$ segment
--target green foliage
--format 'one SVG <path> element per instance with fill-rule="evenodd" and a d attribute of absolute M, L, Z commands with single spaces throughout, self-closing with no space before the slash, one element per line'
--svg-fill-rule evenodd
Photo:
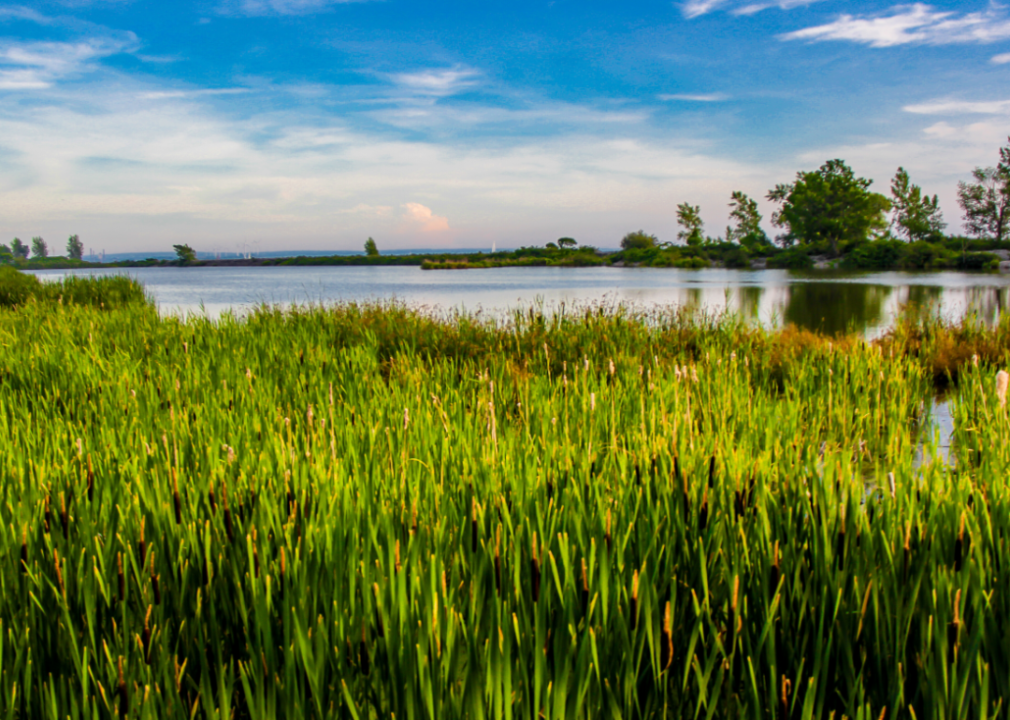
<path fill-rule="evenodd" d="M 178 265 L 189 265 L 195 263 L 197 259 L 196 251 L 187 244 L 177 244 L 173 246 L 173 250 L 176 252 Z"/>
<path fill-rule="evenodd" d="M 692 206 L 688 203 L 682 203 L 677 205 L 677 211 L 676 213 L 678 224 L 684 229 L 678 232 L 678 239 L 682 241 L 689 246 L 696 246 L 701 245 L 704 241 L 703 226 L 703 222 L 700 216 L 700 206 Z"/>
<path fill-rule="evenodd" d="M 39 294 L 42 289 L 42 283 L 33 275 L 23 273 L 9 266 L 0 266 L 0 307 L 6 308 L 21 305 Z"/>
<path fill-rule="evenodd" d="M 891 207 L 890 201 L 882 195 L 868 191 L 872 180 L 856 177 L 851 169 L 841 160 L 828 160 L 818 171 L 799 172 L 794 183 L 777 185 L 767 197 L 781 206 L 773 215 L 773 224 L 789 229 L 782 241 L 785 246 L 797 242 L 814 246 L 823 246 L 837 256 L 839 249 L 867 240 L 874 232 L 883 230 L 886 226 L 885 214 Z"/>
<path fill-rule="evenodd" d="M 568 237 L 562 237 L 557 240 L 557 244 L 560 248 L 565 249 L 569 249 L 573 248 L 577 245 L 577 241 L 575 239 Z"/>
<path fill-rule="evenodd" d="M 995 168 L 986 168 L 976 167 L 972 173 L 974 182 L 958 182 L 958 203 L 963 210 L 963 218 L 969 234 L 980 237 L 987 236 L 999 242 L 1010 239 L 1010 137 L 1007 145 L 1000 149 L 1000 161 Z"/>
<path fill-rule="evenodd" d="M 861 243 L 850 250 L 843 263 L 843 267 L 847 269 L 884 270 L 900 267 L 907 250 L 906 243 L 890 237 L 886 237 L 878 240 Z"/>
<path fill-rule="evenodd" d="M 628 233 L 622 238 L 620 246 L 624 250 L 636 250 L 652 248 L 656 246 L 658 239 L 655 235 L 645 233 L 643 229 L 638 231 Z"/>
<path fill-rule="evenodd" d="M 943 221 L 936 194 L 932 198 L 923 195 L 920 187 L 910 183 L 908 174 L 903 167 L 899 167 L 891 185 L 892 202 L 894 213 L 891 225 L 899 235 L 903 235 L 909 242 L 914 241 L 940 238 L 946 225 Z"/>
<path fill-rule="evenodd" d="M 749 252 L 759 252 L 769 247 L 770 243 L 765 232 L 761 227 L 762 216 L 758 208 L 757 202 L 741 191 L 734 191 L 731 196 L 730 209 L 730 219 L 736 223 L 727 229 L 726 241 L 738 243 Z"/>
<path fill-rule="evenodd" d="M 738 246 L 726 252 L 723 256 L 723 263 L 728 268 L 750 268 L 750 257 L 745 247 Z"/>
<path fill-rule="evenodd" d="M 83 243 L 77 234 L 69 236 L 67 243 L 67 258 L 73 260 L 82 260 L 84 248 Z"/>
<path fill-rule="evenodd" d="M 31 250 L 33 259 L 43 259 L 48 257 L 48 245 L 41 236 L 32 237 L 31 246 Z"/>
<path fill-rule="evenodd" d="M 68 275 L 58 281 L 42 283 L 35 275 L 23 273 L 10 266 L 0 266 L 0 307 L 6 308 L 21 305 L 31 300 L 47 303 L 61 303 L 71 305 L 89 306 L 101 309 L 141 306 L 153 308 L 153 304 L 142 285 L 127 276 L 106 276 L 96 277 Z"/>
<path fill-rule="evenodd" d="M 919 241 L 908 244 L 901 262 L 901 266 L 906 269 L 940 269 L 950 267 L 954 262 L 955 255 L 941 245 L 924 241 Z"/>
<path fill-rule="evenodd" d="M 366 257 L 378 257 L 380 254 L 375 241 L 372 237 L 368 237 L 364 244 L 364 249 Z"/>
<path fill-rule="evenodd" d="M 769 268 L 800 270 L 809 269 L 813 267 L 813 262 L 809 254 L 809 247 L 802 245 L 787 248 L 769 257 L 767 264 Z"/>
<path fill-rule="evenodd" d="M 28 259 L 29 249 L 28 245 L 24 244 L 20 239 L 15 237 L 11 243 L 10 248 L 11 252 L 15 259 Z"/>

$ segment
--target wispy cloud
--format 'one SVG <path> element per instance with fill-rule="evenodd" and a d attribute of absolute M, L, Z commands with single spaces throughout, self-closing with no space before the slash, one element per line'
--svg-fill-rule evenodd
<path fill-rule="evenodd" d="M 137 46 L 137 38 L 129 32 L 123 39 L 94 38 L 78 42 L 48 42 L 0 43 L 0 89 L 13 90 L 40 89 L 48 88 L 60 79 L 92 70 L 95 60 L 132 50 Z"/>
<path fill-rule="evenodd" d="M 396 73 L 388 77 L 399 87 L 413 94 L 424 96 L 441 97 L 449 96 L 472 88 L 477 82 L 476 78 L 480 75 L 478 71 L 466 68 L 454 68 L 450 69 L 434 69 L 408 73 Z"/>
<path fill-rule="evenodd" d="M 715 102 L 722 102 L 730 99 L 730 96 L 724 93 L 692 94 L 687 93 L 685 94 L 661 94 L 657 96 L 659 100 L 668 101 L 679 101 L 708 103 Z"/>
<path fill-rule="evenodd" d="M 143 92 L 138 96 L 142 99 L 152 100 L 202 97 L 211 96 L 244 94 L 252 91 L 248 88 L 210 88 L 206 89 L 176 90 L 164 90 Z"/>
<path fill-rule="evenodd" d="M 1010 38 L 1010 21 L 1003 7 L 995 4 L 983 11 L 964 13 L 937 10 L 923 3 L 896 6 L 884 13 L 869 15 L 842 14 L 833 22 L 781 35 L 782 40 L 830 41 L 848 41 L 879 48 L 911 44 L 943 45 L 947 44 L 988 43 Z"/>
<path fill-rule="evenodd" d="M 991 58 L 991 63 L 1000 65 L 1010 63 L 1010 53 L 1004 53 L 996 55 Z"/>
<path fill-rule="evenodd" d="M 997 115 L 1010 114 L 1010 100 L 996 101 L 973 101 L 947 100 L 943 99 L 905 106 L 903 110 L 910 113 L 928 115 L 949 115 L 982 114 Z"/>
<path fill-rule="evenodd" d="M 683 16 L 692 19 L 719 10 L 727 10 L 734 15 L 752 15 L 767 9 L 776 8 L 782 10 L 789 10 L 800 7 L 804 7 L 823 0 L 760 0 L 748 2 L 740 2 L 740 0 L 689 0 L 681 5 Z"/>
<path fill-rule="evenodd" d="M 360 0 L 224 0 L 219 7 L 220 13 L 228 15 L 263 16 L 276 15 L 306 15 L 325 11 L 336 5 Z"/>

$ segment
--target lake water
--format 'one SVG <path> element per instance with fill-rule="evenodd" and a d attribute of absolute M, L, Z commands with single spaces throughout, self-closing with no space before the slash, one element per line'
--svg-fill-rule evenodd
<path fill-rule="evenodd" d="M 607 302 L 649 307 L 655 305 L 687 307 L 716 313 L 728 309 L 749 319 L 772 325 L 794 323 L 802 327 L 833 332 L 853 327 L 872 337 L 886 330 L 904 304 L 934 305 L 946 318 L 957 318 L 973 310 L 986 322 L 994 322 L 1010 304 L 1010 276 L 948 272 L 926 273 L 797 274 L 782 270 L 684 270 L 661 268 L 500 268 L 473 270 L 422 270 L 417 267 L 270 267 L 119 268 L 36 272 L 42 279 L 54 279 L 69 274 L 127 274 L 144 283 L 163 312 L 220 314 L 225 311 L 242 312 L 259 304 L 386 300 L 395 299 L 413 305 L 445 310 L 454 309 L 492 313 L 541 301 L 547 305 Z"/>

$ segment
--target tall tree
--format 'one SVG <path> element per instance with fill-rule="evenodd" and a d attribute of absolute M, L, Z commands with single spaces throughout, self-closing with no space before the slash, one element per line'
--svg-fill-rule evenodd
<path fill-rule="evenodd" d="M 621 240 L 621 250 L 647 249 L 656 246 L 658 239 L 655 235 L 645 233 L 643 229 L 642 230 L 627 233 Z"/>
<path fill-rule="evenodd" d="M 972 173 L 974 181 L 967 183 L 962 181 L 958 183 L 958 202 L 962 210 L 966 228 L 969 233 L 977 237 L 990 237 L 1000 242 L 1010 237 L 1010 137 L 1007 145 L 999 149 L 1000 159 L 998 166 L 986 168 L 976 167 Z"/>
<path fill-rule="evenodd" d="M 36 259 L 44 258 L 48 257 L 48 248 L 47 244 L 41 236 L 32 237 L 31 246 L 32 256 Z"/>
<path fill-rule="evenodd" d="M 678 205 L 676 213 L 678 224 L 684 229 L 678 232 L 678 238 L 690 246 L 696 246 L 702 244 L 704 240 L 703 229 L 704 224 L 700 216 L 700 206 L 693 206 L 686 202 Z"/>
<path fill-rule="evenodd" d="M 68 238 L 67 247 L 67 258 L 74 260 L 81 260 L 83 257 L 84 246 L 78 235 L 74 234 Z"/>
<path fill-rule="evenodd" d="M 15 237 L 12 241 L 10 247 L 12 254 L 15 259 L 28 259 L 29 247 L 18 238 Z"/>
<path fill-rule="evenodd" d="M 376 243 L 372 237 L 368 237 L 364 245 L 365 254 L 369 257 L 376 257 L 380 255 L 379 251 L 377 247 Z"/>
<path fill-rule="evenodd" d="M 573 248 L 577 245 L 577 241 L 575 239 L 568 237 L 562 237 L 557 240 L 557 244 L 560 248 L 564 249 L 568 249 Z"/>
<path fill-rule="evenodd" d="M 921 240 L 941 234 L 945 226 L 939 206 L 937 194 L 931 197 L 923 194 L 920 187 L 910 183 L 909 175 L 903 167 L 899 167 L 891 184 L 892 203 L 894 212 L 891 225 L 896 234 L 903 236 L 910 242 Z"/>
<path fill-rule="evenodd" d="M 762 216 L 758 209 L 757 202 L 741 191 L 733 191 L 729 207 L 731 208 L 730 219 L 735 222 L 735 226 L 727 227 L 727 241 L 736 242 L 748 249 L 754 249 L 769 242 L 767 236 L 760 226 Z"/>
<path fill-rule="evenodd" d="M 869 191 L 872 180 L 858 177 L 840 158 L 825 162 L 817 171 L 798 172 L 795 183 L 778 185 L 768 193 L 767 198 L 781 205 L 772 216 L 773 223 L 788 230 L 787 234 L 778 240 L 785 246 L 798 242 L 810 244 L 827 243 L 832 253 L 837 255 L 841 246 L 868 239 L 872 232 L 883 230 L 887 225 L 885 214 L 891 207 L 890 201 L 883 195 Z"/>

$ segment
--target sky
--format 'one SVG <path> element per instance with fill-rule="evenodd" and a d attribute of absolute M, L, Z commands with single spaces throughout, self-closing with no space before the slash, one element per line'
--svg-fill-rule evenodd
<path fill-rule="evenodd" d="M 899 165 L 929 194 L 937 193 L 950 231 L 961 229 L 955 186 L 977 166 L 994 165 L 1010 131 L 1010 6 L 973 0 L 899 4 L 838 0 L 531 1 L 387 0 L 44 0 L 23 5 L 0 2 L 0 242 L 43 236 L 55 255 L 75 232 L 89 249 L 123 252 L 167 251 L 183 241 L 200 251 L 359 250 L 370 235 L 381 249 L 539 246 L 565 235 L 601 248 L 617 247 L 623 234 L 640 229 L 675 242 L 677 203 L 699 204 L 708 235 L 724 235 L 731 191 L 740 190 L 758 199 L 771 235 L 769 188 L 841 157 L 885 194 Z"/>

